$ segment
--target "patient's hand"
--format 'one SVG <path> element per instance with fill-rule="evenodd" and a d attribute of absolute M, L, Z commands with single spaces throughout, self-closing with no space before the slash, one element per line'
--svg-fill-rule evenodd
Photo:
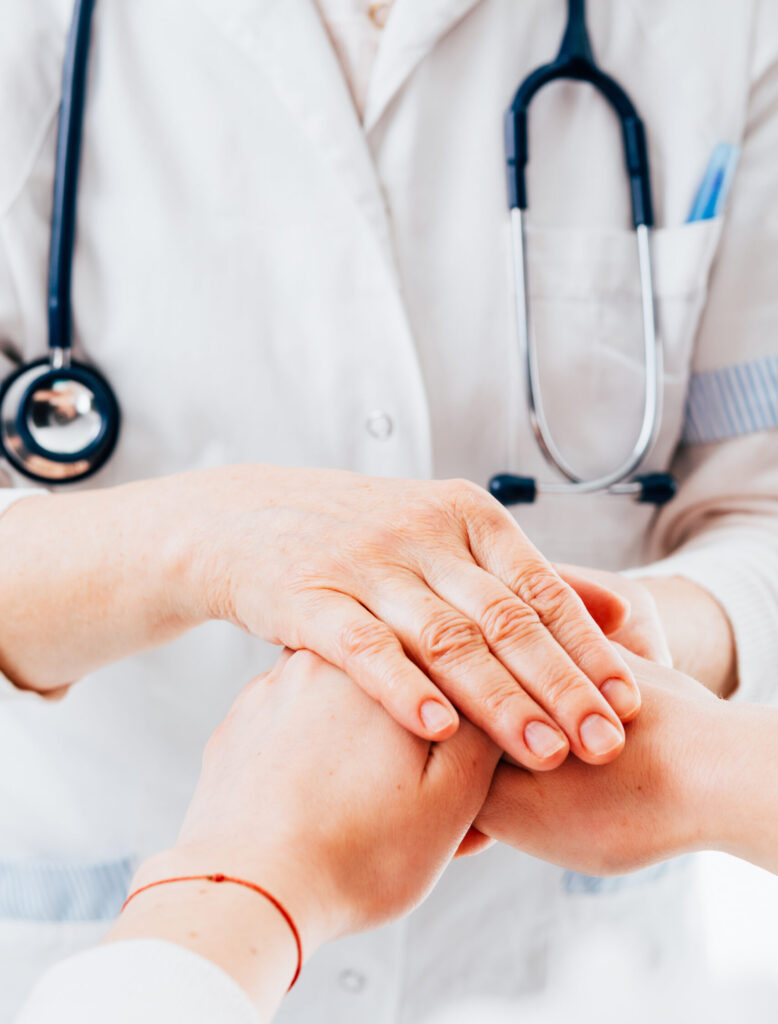
<path fill-rule="evenodd" d="M 617 874 L 634 870 L 656 861 L 711 844 L 714 832 L 709 807 L 717 798 L 713 780 L 725 747 L 730 706 L 711 695 L 703 686 L 673 670 L 631 657 L 627 658 L 643 691 L 643 711 L 627 728 L 627 744 L 620 758 L 610 765 L 594 768 L 572 758 L 552 773 L 532 773 L 503 763 L 499 766 L 487 801 L 475 824 L 483 834 L 565 867 L 595 875 Z"/>
<path fill-rule="evenodd" d="M 134 888 L 160 877 L 215 872 L 242 876 L 268 888 L 287 905 L 300 926 L 307 955 L 323 941 L 383 923 L 409 910 L 424 897 L 450 859 L 486 797 L 500 750 L 479 730 L 464 719 L 454 737 L 436 745 L 410 734 L 344 674 L 307 650 L 283 657 L 274 670 L 248 685 L 207 745 L 201 776 L 176 847 L 144 864 Z M 129 907 L 127 917 L 141 909 L 141 898 Z"/>
<path fill-rule="evenodd" d="M 620 574 L 568 565 L 556 565 L 556 569 L 565 581 L 577 591 L 585 603 L 590 599 L 589 591 L 595 586 L 598 590 L 604 587 L 623 598 L 629 603 L 630 611 L 626 622 L 615 632 L 608 634 L 611 641 L 618 643 L 634 654 L 659 664 L 671 667 L 673 662 L 668 641 L 655 598 L 647 586 L 643 583 Z"/>

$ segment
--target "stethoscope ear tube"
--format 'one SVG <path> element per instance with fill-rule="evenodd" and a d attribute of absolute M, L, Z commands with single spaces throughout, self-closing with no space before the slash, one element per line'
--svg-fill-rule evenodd
<path fill-rule="evenodd" d="M 77 199 L 90 41 L 95 0 L 76 0 L 72 23 L 67 43 L 63 73 L 62 99 L 59 116 L 49 261 L 48 298 L 49 347 L 53 351 L 69 352 L 71 345 L 71 283 L 76 224 Z"/>
<path fill-rule="evenodd" d="M 568 0 L 568 23 L 556 60 L 533 71 L 520 85 L 507 112 L 504 125 L 508 195 L 514 263 L 514 292 L 518 343 L 524 363 L 530 421 L 536 440 L 549 465 L 565 477 L 565 482 L 540 484 L 530 478 L 499 474 L 489 483 L 492 494 L 507 505 L 531 502 L 541 493 L 593 493 L 632 494 L 639 502 L 662 504 L 675 494 L 675 482 L 666 474 L 656 474 L 634 479 L 656 440 L 662 415 L 663 393 L 663 349 L 656 325 L 650 235 L 654 219 L 647 143 L 644 125 L 628 95 L 615 80 L 603 72 L 595 62 L 585 21 L 585 0 Z M 529 158 L 529 107 L 536 94 L 548 83 L 564 79 L 586 82 L 595 87 L 620 119 L 636 239 L 641 292 L 645 386 L 643 412 L 639 433 L 628 456 L 615 469 L 594 479 L 584 480 L 567 460 L 556 443 L 546 415 L 541 388 L 536 340 L 531 330 L 526 231 L 527 192 L 526 171 Z"/>

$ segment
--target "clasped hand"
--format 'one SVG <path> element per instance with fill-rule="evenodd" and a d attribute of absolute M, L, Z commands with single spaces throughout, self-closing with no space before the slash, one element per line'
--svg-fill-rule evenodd
<path fill-rule="evenodd" d="M 286 653 L 272 671 L 248 685 L 206 747 L 201 778 L 175 848 L 145 864 L 135 885 L 164 876 L 216 871 L 257 879 L 286 903 L 300 924 L 307 952 L 334 937 L 379 925 L 411 909 L 423 898 L 476 823 L 478 831 L 552 861 L 596 873 L 630 870 L 646 862 L 688 848 L 698 823 L 685 804 L 695 767 L 684 744 L 684 729 L 720 703 L 692 680 L 624 653 L 644 688 L 645 704 L 623 756 L 608 766 L 593 767 L 573 758 L 554 772 L 531 773 L 500 762 L 502 750 L 466 719 L 452 738 L 437 744 L 414 736 L 391 719 L 342 672 L 310 652 Z"/>
<path fill-rule="evenodd" d="M 408 730 L 425 740 L 449 738 L 457 728 L 457 708 L 518 762 L 531 769 L 554 769 L 571 751 L 588 763 L 603 764 L 618 756 L 624 742 L 623 724 L 639 711 L 640 694 L 628 666 L 603 635 L 620 628 L 629 605 L 591 578 L 575 589 L 543 558 L 504 508 L 479 487 L 465 481 L 428 482 L 374 479 L 342 472 L 245 466 L 182 478 L 178 490 L 195 489 L 188 507 L 196 509 L 197 535 L 209 538 L 193 561 L 187 593 L 205 595 L 206 616 L 231 620 L 256 635 L 295 650 L 309 649 L 340 668 Z"/>

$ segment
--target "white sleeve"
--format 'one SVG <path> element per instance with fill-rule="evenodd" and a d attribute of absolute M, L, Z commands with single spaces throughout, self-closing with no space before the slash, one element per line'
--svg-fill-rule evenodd
<path fill-rule="evenodd" d="M 17 1019 L 16 1024 L 115 1024 L 168 1024 L 184 1020 L 189 1024 L 262 1024 L 247 995 L 226 973 L 209 961 L 175 944 L 153 939 L 140 939 L 101 946 L 68 959 L 47 972 L 38 984 Z"/>

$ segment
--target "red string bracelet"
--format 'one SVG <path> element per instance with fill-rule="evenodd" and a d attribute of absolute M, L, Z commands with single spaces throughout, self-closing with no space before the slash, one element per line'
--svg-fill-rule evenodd
<path fill-rule="evenodd" d="M 289 913 L 276 897 L 256 884 L 245 880 L 218 873 L 205 875 L 185 876 L 159 880 L 140 887 L 129 895 L 122 906 L 120 913 L 124 911 L 131 901 L 140 894 L 155 887 L 182 882 L 199 881 L 205 881 L 215 883 L 228 883 L 242 886 L 258 894 L 268 901 L 283 917 L 293 934 L 297 951 L 297 967 L 289 988 L 290 992 L 300 976 L 303 960 L 302 943 L 298 929 L 293 919 Z"/>

